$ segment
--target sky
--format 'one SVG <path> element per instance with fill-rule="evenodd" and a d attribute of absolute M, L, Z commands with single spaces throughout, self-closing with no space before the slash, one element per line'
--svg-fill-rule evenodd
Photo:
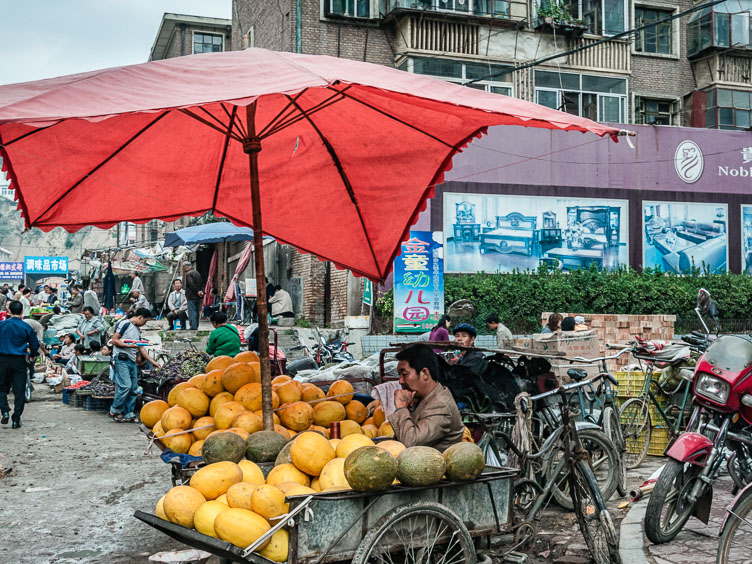
<path fill-rule="evenodd" d="M 9 84 L 59 76 L 110 67 L 146 62 L 162 18 L 165 12 L 231 19 L 231 0 L 0 0 L 0 35 L 3 45 L 0 61 L 0 84 Z"/>

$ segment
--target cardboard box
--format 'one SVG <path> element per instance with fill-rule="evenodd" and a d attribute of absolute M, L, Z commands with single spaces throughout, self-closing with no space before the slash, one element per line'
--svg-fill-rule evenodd
<path fill-rule="evenodd" d="M 535 334 L 528 340 L 528 344 L 525 348 L 532 352 L 539 354 L 549 354 L 553 356 L 547 360 L 551 363 L 553 372 L 561 383 L 569 383 L 570 379 L 567 375 L 567 371 L 573 368 L 586 370 L 589 376 L 596 376 L 599 372 L 599 364 L 573 363 L 555 357 L 562 356 L 569 358 L 577 357 L 592 358 L 600 356 L 601 345 L 596 330 L 575 332 L 558 332 L 547 334 Z"/>

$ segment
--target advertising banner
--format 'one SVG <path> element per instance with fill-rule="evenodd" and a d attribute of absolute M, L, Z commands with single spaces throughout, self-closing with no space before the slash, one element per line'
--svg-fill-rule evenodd
<path fill-rule="evenodd" d="M 364 282 L 362 302 L 366 305 L 371 306 L 373 305 L 373 284 L 370 280 L 366 279 Z"/>
<path fill-rule="evenodd" d="M 395 259 L 394 268 L 394 327 L 396 333 L 423 333 L 430 330 L 437 322 L 444 311 L 443 250 L 443 236 L 442 232 L 418 231 L 411 231 L 409 240 L 402 243 L 400 255 Z"/>
<path fill-rule="evenodd" d="M 24 261 L 26 274 L 57 274 L 68 275 L 68 257 L 42 256 L 26 256 Z"/>
<path fill-rule="evenodd" d="M 9 280 L 23 280 L 24 278 L 23 262 L 0 262 L 0 279 Z"/>

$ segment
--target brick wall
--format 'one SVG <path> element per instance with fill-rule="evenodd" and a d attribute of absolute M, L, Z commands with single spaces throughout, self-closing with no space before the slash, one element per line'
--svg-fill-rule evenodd
<path fill-rule="evenodd" d="M 330 317 L 332 326 L 337 326 L 342 322 L 347 314 L 347 308 L 348 298 L 347 285 L 348 271 L 339 269 L 332 265 L 330 279 L 330 292 L 331 300 Z"/>

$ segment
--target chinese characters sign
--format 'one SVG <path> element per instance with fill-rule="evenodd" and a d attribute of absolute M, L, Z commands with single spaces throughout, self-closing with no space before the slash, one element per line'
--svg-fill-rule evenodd
<path fill-rule="evenodd" d="M 19 262 L 0 262 L 0 279 L 12 279 L 23 280 L 24 276 L 23 263 Z"/>
<path fill-rule="evenodd" d="M 68 257 L 47 257 L 25 256 L 25 269 L 27 274 L 68 274 Z"/>
<path fill-rule="evenodd" d="M 402 243 L 400 255 L 395 259 L 394 270 L 394 319 L 395 333 L 422 333 L 430 330 L 436 323 L 444 311 L 443 248 L 441 242 L 442 234 L 428 231 L 411 231 L 409 240 Z"/>

